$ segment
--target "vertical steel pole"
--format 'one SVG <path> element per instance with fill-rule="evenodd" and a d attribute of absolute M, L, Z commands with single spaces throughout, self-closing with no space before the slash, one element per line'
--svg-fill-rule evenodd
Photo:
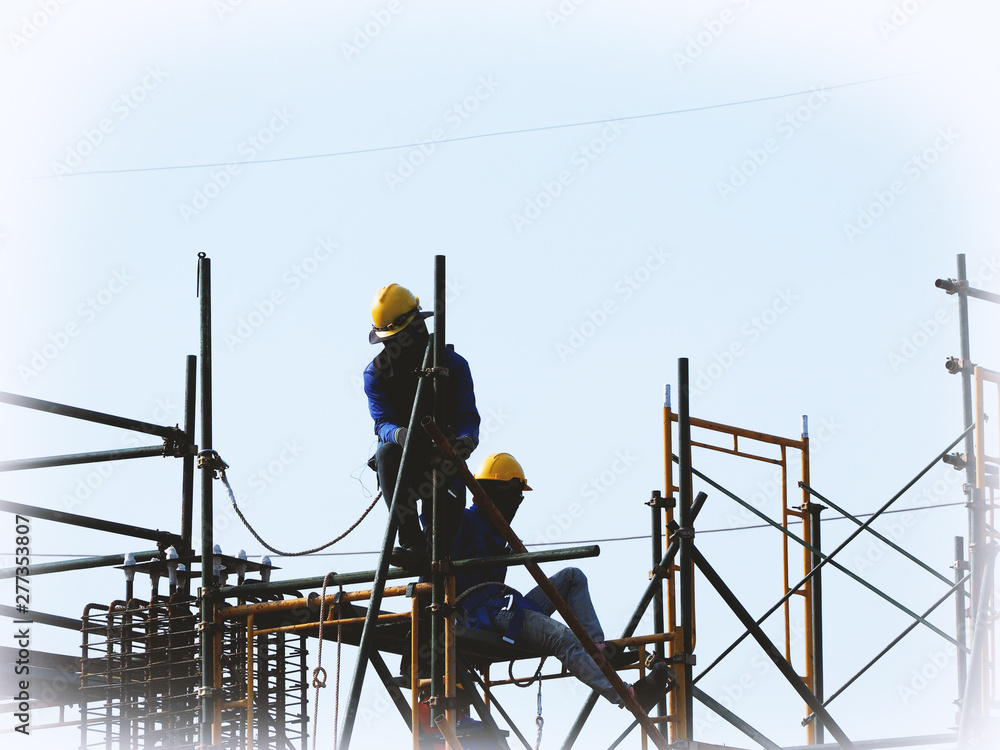
<path fill-rule="evenodd" d="M 679 471 L 680 475 L 679 526 L 677 533 L 679 540 L 680 618 L 683 647 L 679 701 L 681 710 L 678 738 L 682 740 L 693 740 L 693 679 L 692 670 L 695 620 L 694 609 L 694 586 L 692 504 L 693 499 L 691 453 L 691 434 L 689 400 L 689 363 L 687 358 L 680 358 L 678 378 L 679 394 Z"/>
<path fill-rule="evenodd" d="M 958 698 L 958 705 L 963 706 L 967 676 L 967 650 L 966 595 L 964 585 L 957 587 L 955 593 L 956 617 L 956 640 L 958 644 L 957 654 Z M 957 535 L 954 539 L 955 561 L 954 565 L 956 586 L 960 583 L 969 567 L 964 558 L 964 538 Z"/>
<path fill-rule="evenodd" d="M 433 464 L 432 515 L 431 524 L 432 596 L 430 637 L 432 646 L 430 658 L 431 674 L 431 726 L 435 726 L 439 716 L 443 713 L 436 702 L 446 697 L 445 682 L 445 665 L 447 630 L 443 609 L 445 602 L 445 576 L 439 565 L 447 553 L 444 547 L 443 530 L 446 524 L 442 516 L 444 508 L 445 479 L 438 461 Z M 445 257 L 439 254 L 435 257 L 434 278 L 434 295 L 433 414 L 436 421 L 444 425 L 444 398 L 445 384 L 440 372 L 446 365 L 445 345 L 446 341 L 445 291 Z"/>
<path fill-rule="evenodd" d="M 177 550 L 181 556 L 193 555 L 193 510 L 195 457 L 192 450 L 195 445 L 197 356 L 188 355 L 186 359 L 184 428 L 186 444 L 186 451 L 182 461 L 182 503 L 181 524 L 182 550 Z"/>
<path fill-rule="evenodd" d="M 413 462 L 411 446 L 419 439 L 417 432 L 425 412 L 425 406 L 431 395 L 430 384 L 427 378 L 421 378 L 418 384 L 405 440 L 380 554 L 372 587 L 368 610 L 360 638 L 351 689 L 345 713 L 344 725 L 340 738 L 340 750 L 348 750 L 351 741 L 376 625 L 377 614 L 380 608 L 388 572 L 389 560 L 398 525 L 398 517 L 401 512 L 403 492 L 409 489 L 405 482 L 412 473 Z M 436 334 L 432 334 L 423 361 L 423 369 L 429 367 L 432 363 L 434 340 Z"/>
<path fill-rule="evenodd" d="M 967 497 L 969 540 L 970 600 L 969 614 L 977 610 L 982 568 L 978 551 L 985 545 L 985 532 L 980 522 L 985 520 L 985 513 L 981 517 L 978 511 L 974 489 L 976 485 L 975 435 L 971 432 L 965 436 L 964 445 L 967 459 L 966 470 L 966 480 L 964 490 Z M 972 375 L 970 371 L 971 363 L 966 260 L 965 254 L 957 254 L 957 290 L 959 310 L 960 356 L 964 366 L 960 374 L 962 385 L 963 413 L 963 423 L 966 428 L 974 423 Z M 961 676 L 965 672 L 964 655 L 958 661 L 961 705 L 963 716 L 970 697 L 965 689 L 966 682 Z"/>
<path fill-rule="evenodd" d="M 199 592 L 201 623 L 200 645 L 201 649 L 201 712 L 200 735 L 202 747 L 216 747 L 214 718 L 215 710 L 215 640 L 212 634 L 215 619 L 214 612 L 214 603 L 211 593 L 216 584 L 212 562 L 214 545 L 213 528 L 213 470 L 206 465 L 201 469 L 201 570 L 202 584 Z M 211 260 L 203 253 L 199 253 L 200 364 L 201 370 L 201 450 L 209 450 L 212 446 L 211 299 Z"/>
<path fill-rule="evenodd" d="M 660 634 L 665 633 L 663 589 L 662 578 L 657 574 L 656 569 L 662 560 L 663 554 L 662 548 L 663 536 L 663 515 L 664 499 L 660 491 L 654 491 L 649 502 L 651 509 L 651 538 L 654 592 L 653 597 L 653 606 L 654 632 Z M 657 703 L 657 715 L 662 717 L 667 715 L 667 703 L 665 695 Z M 654 647 L 656 657 L 661 659 L 665 657 L 664 642 L 657 642 Z"/>
<path fill-rule="evenodd" d="M 821 578 L 818 571 L 813 577 L 811 583 L 812 588 L 810 605 L 812 626 L 811 631 L 812 645 L 811 654 L 812 662 L 813 692 L 819 702 L 824 701 L 822 590 Z M 821 549 L 821 513 L 825 506 L 810 502 L 808 506 L 811 531 L 811 543 L 815 551 L 811 553 L 812 568 L 816 568 L 822 562 Z M 819 722 L 812 722 L 808 725 L 813 731 L 812 744 L 824 744 L 824 725 Z"/>

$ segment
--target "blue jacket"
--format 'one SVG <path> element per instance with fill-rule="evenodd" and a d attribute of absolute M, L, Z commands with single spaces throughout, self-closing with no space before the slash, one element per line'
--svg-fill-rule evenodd
<path fill-rule="evenodd" d="M 398 427 L 408 427 L 419 376 L 409 372 L 386 373 L 378 369 L 374 360 L 364 370 L 364 386 L 376 434 L 381 442 L 393 442 L 393 434 Z M 450 430 L 455 437 L 470 436 L 478 443 L 480 417 L 476 407 L 472 377 L 467 361 L 452 350 L 446 348 L 446 359 L 449 376 L 445 379 L 447 398 L 444 411 L 446 423 L 441 427 L 446 433 Z"/>
<path fill-rule="evenodd" d="M 525 610 L 539 611 L 538 606 L 534 602 L 503 586 L 507 571 L 506 565 L 456 573 L 456 597 L 460 599 L 458 606 L 466 612 L 467 622 L 470 627 L 482 629 L 493 629 L 493 618 L 497 612 L 508 609 L 514 613 L 510 626 L 504 634 L 504 640 L 513 643 L 522 622 Z M 493 528 L 486 513 L 479 506 L 473 505 L 465 510 L 456 536 L 453 560 L 491 557 L 502 558 L 513 553 L 508 544 Z M 463 598 L 462 593 L 479 586 L 469 594 Z"/>

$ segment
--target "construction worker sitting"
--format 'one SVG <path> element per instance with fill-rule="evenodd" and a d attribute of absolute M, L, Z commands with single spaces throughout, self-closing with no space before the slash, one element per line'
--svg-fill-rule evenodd
<path fill-rule="evenodd" d="M 418 298 L 405 288 L 394 283 L 377 290 L 371 308 L 373 326 L 368 338 L 371 344 L 383 344 L 383 349 L 365 369 L 363 381 L 378 443 L 373 461 L 386 504 L 391 506 L 429 335 L 424 319 L 434 313 L 421 311 Z M 401 546 L 394 551 L 391 559 L 394 564 L 417 571 L 427 566 L 429 547 L 419 520 L 423 519 L 426 530 L 431 528 L 431 495 L 434 481 L 431 466 L 432 448 L 430 438 L 422 430 L 410 437 L 410 457 L 398 508 L 398 538 Z M 444 404 L 439 403 L 442 429 L 451 437 L 454 449 L 466 459 L 478 444 L 480 417 L 476 408 L 472 378 L 467 361 L 452 350 L 446 349 Z M 464 507 L 464 486 L 454 467 L 445 481 L 447 489 L 443 494 L 445 549 L 449 549 Z M 422 513 L 418 520 L 417 499 L 422 500 Z M 431 410 L 431 399 L 427 399 L 427 412 Z"/>
<path fill-rule="evenodd" d="M 622 705 L 618 694 L 569 627 L 551 618 L 555 608 L 538 586 L 523 596 L 504 584 L 507 569 L 501 559 L 513 551 L 481 508 L 475 504 L 465 510 L 455 542 L 454 559 L 497 557 L 498 566 L 492 568 L 463 572 L 456 575 L 457 604 L 464 612 L 467 626 L 501 633 L 505 641 L 539 653 L 550 654 L 558 658 L 566 670 L 616 705 Z M 604 634 L 591 599 L 586 576 L 577 568 L 569 567 L 548 578 L 608 660 L 616 669 L 636 661 L 640 658 L 636 651 L 621 651 L 612 643 L 605 643 Z M 475 477 L 508 523 L 512 521 L 523 499 L 523 491 L 531 491 L 519 462 L 508 453 L 493 453 L 485 459 L 475 473 Z M 654 664 L 644 678 L 629 687 L 645 711 L 652 707 L 666 691 L 668 665 L 661 661 Z"/>

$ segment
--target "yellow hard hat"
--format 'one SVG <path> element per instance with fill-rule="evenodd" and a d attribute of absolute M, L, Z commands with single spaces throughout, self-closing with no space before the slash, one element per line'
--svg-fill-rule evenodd
<path fill-rule="evenodd" d="M 409 290 L 397 284 L 393 283 L 378 290 L 372 302 L 371 311 L 374 326 L 369 336 L 370 343 L 375 344 L 385 340 L 397 334 L 412 322 L 416 317 L 425 318 L 431 316 L 432 312 L 421 312 L 418 299 Z"/>
<path fill-rule="evenodd" d="M 523 470 L 519 462 L 509 453 L 492 453 L 481 463 L 474 476 L 479 480 L 491 480 L 507 482 L 516 478 L 523 485 L 521 489 L 527 491 L 533 490 L 527 483 Z"/>

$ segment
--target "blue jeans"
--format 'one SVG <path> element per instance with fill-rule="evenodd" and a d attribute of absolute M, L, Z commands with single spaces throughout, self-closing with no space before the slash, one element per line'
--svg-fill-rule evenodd
<path fill-rule="evenodd" d="M 555 656 L 570 673 L 616 705 L 620 705 L 620 698 L 592 657 L 588 654 L 570 628 L 550 617 L 556 609 L 539 587 L 535 587 L 525 596 L 539 606 L 540 612 L 525 610 L 523 623 L 515 641 L 516 645 Z M 595 643 L 604 641 L 604 634 L 593 606 L 585 574 L 577 568 L 569 567 L 548 578 Z M 512 614 L 508 611 L 501 611 L 494 616 L 493 629 L 501 633 L 506 631 Z"/>

